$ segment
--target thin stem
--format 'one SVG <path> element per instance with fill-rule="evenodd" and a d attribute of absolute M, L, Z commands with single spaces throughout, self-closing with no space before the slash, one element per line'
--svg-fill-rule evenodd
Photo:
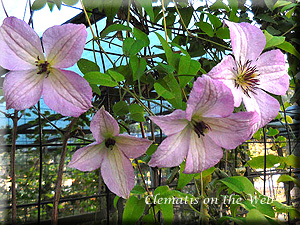
<path fill-rule="evenodd" d="M 58 208 L 60 197 L 61 187 L 63 175 L 63 171 L 65 163 L 65 158 L 66 156 L 68 139 L 71 137 L 71 132 L 72 128 L 74 125 L 78 120 L 78 118 L 74 118 L 70 123 L 66 129 L 63 136 L 63 142 L 61 155 L 58 172 L 57 176 L 55 193 L 54 198 L 53 204 L 52 221 L 52 225 L 57 225 L 58 223 Z"/>
<path fill-rule="evenodd" d="M 129 90 L 129 89 L 122 87 L 124 86 L 118 85 L 119 88 L 121 88 L 126 91 L 133 96 L 138 103 L 147 111 L 149 115 L 154 116 L 155 114 L 146 106 L 145 106 L 143 102 L 141 102 L 137 95 Z"/>
<path fill-rule="evenodd" d="M 1 0 L 2 7 L 5 13 L 6 17 L 10 17 L 9 16 L 7 12 L 4 5 L 3 0 Z"/>
<path fill-rule="evenodd" d="M 166 41 L 168 42 L 167 29 L 166 20 L 165 13 L 164 0 L 160 0 L 162 1 L 162 6 L 163 16 L 164 28 Z"/>
<path fill-rule="evenodd" d="M 16 189 L 15 170 L 15 158 L 16 148 L 17 130 L 17 124 L 19 119 L 17 109 L 16 111 L 15 109 L 14 114 L 11 118 L 13 121 L 12 139 L 11 154 L 11 181 L 12 185 L 11 189 L 12 193 L 12 225 L 13 225 L 17 224 L 16 217 L 17 212 L 16 203 Z"/>
<path fill-rule="evenodd" d="M 101 51 L 105 54 L 108 59 L 112 64 L 113 66 L 114 64 L 114 63 L 103 48 L 102 47 L 99 42 L 98 39 L 93 30 L 92 27 L 90 20 L 85 8 L 83 3 L 82 0 L 80 0 L 80 2 L 81 4 L 85 15 L 91 31 L 93 38 L 99 47 Z"/>

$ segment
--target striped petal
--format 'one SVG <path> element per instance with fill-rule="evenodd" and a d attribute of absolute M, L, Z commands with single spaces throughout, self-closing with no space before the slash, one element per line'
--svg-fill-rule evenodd
<path fill-rule="evenodd" d="M 64 24 L 66 25 L 54 26 L 49 28 L 44 32 L 43 37 L 43 44 L 47 60 L 51 65 L 52 67 L 59 68 L 67 68 L 74 65 L 80 58 L 84 49 L 86 39 L 87 35 L 86 27 L 84 25 L 68 24 Z"/>
<path fill-rule="evenodd" d="M 78 149 L 74 154 L 71 160 L 68 165 L 69 167 L 79 169 L 77 170 L 86 171 L 91 171 L 96 169 L 100 167 L 104 157 L 107 150 L 105 147 L 104 143 L 99 144 L 95 142 L 85 147 Z"/>
<path fill-rule="evenodd" d="M 19 110 L 23 110 L 31 107 L 37 103 L 41 97 L 42 93 L 44 76 L 37 74 L 36 70 L 28 70 L 24 71 L 12 71 L 6 74 L 3 85 L 3 90 L 5 98 L 6 104 L 6 109 L 13 108 Z"/>
<path fill-rule="evenodd" d="M 115 136 L 116 144 L 121 152 L 122 151 L 125 156 L 129 158 L 135 158 L 139 157 L 144 154 L 145 154 L 150 145 L 151 145 L 152 141 L 143 138 L 139 138 L 124 134 L 122 134 L 116 137 Z"/>
<path fill-rule="evenodd" d="M 228 116 L 233 112 L 234 106 L 234 100 L 231 92 L 229 88 L 221 82 L 217 80 L 214 80 L 207 76 L 204 76 L 197 79 L 194 83 L 194 85 L 187 102 L 186 117 L 189 121 L 194 117 L 217 117 L 219 116 L 224 117 Z"/>
<path fill-rule="evenodd" d="M 116 146 L 111 150 L 106 151 L 106 156 L 103 160 L 101 167 L 101 174 L 105 183 L 110 190 L 117 195 L 124 198 L 128 198 L 132 189 L 135 184 L 135 179 L 134 170 L 130 161 Z"/>
<path fill-rule="evenodd" d="M 63 70 L 56 69 L 52 68 L 51 73 L 45 78 L 44 82 L 43 93 L 43 97 L 46 104 L 51 109 L 56 111 L 65 116 L 72 116 L 77 117 L 88 110 L 92 106 L 91 102 L 92 98 L 92 90 L 87 81 L 75 72 Z"/>
<path fill-rule="evenodd" d="M 229 28 L 232 48 L 235 58 L 236 61 L 240 61 L 242 65 L 243 64 L 248 60 L 256 60 L 262 52 L 264 48 L 266 43 L 266 39 L 263 33 L 260 29 L 255 26 L 248 23 L 243 22 L 241 23 L 236 23 L 228 21 L 225 21 L 225 23 Z"/>
<path fill-rule="evenodd" d="M 36 33 L 28 24 L 21 20 L 14 17 L 9 17 L 4 20 L 2 25 L 0 28 L 0 44 L 1 48 L 0 59 L 0 65 L 6 69 L 11 70 L 21 70 L 34 69 L 36 68 L 35 63 L 38 57 L 42 60 L 44 60 L 44 57 L 41 44 L 40 39 Z"/>
<path fill-rule="evenodd" d="M 90 125 L 90 129 L 93 135 L 97 142 L 101 142 L 106 139 L 109 138 L 116 136 L 119 134 L 119 127 L 117 121 L 103 108 L 105 107 L 101 107 L 94 116 L 92 120 Z"/>

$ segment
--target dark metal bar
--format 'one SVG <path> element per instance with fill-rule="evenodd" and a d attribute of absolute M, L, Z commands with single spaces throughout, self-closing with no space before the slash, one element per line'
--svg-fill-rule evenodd
<path fill-rule="evenodd" d="M 265 196 L 266 192 L 266 163 L 267 157 L 266 159 L 267 153 L 267 148 L 266 143 L 267 145 L 266 138 L 266 134 L 265 127 L 263 127 L 264 144 L 264 178 L 263 193 Z"/>
<path fill-rule="evenodd" d="M 38 114 L 39 132 L 39 182 L 38 199 L 38 223 L 39 225 L 41 220 L 40 216 L 41 218 L 40 212 L 41 214 L 41 204 L 42 186 L 42 181 L 43 163 L 43 154 L 42 137 L 42 129 L 41 116 L 42 115 Z M 38 110 L 40 113 L 40 100 L 38 103 Z"/>

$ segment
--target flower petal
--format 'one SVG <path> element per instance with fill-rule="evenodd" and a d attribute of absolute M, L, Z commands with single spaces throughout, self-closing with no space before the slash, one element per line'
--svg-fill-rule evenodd
<path fill-rule="evenodd" d="M 184 111 L 180 110 L 176 110 L 170 114 L 162 116 L 151 116 L 150 119 L 161 128 L 163 132 L 167 135 L 169 135 L 177 133 L 183 130 L 186 126 L 188 122 L 186 119 L 186 115 Z"/>
<path fill-rule="evenodd" d="M 238 112 L 240 113 L 235 113 L 228 117 L 224 118 L 205 118 L 203 121 L 208 124 L 211 129 L 206 135 L 210 137 L 216 144 L 224 148 L 229 149 L 234 149 L 245 141 L 249 139 L 254 132 L 254 126 L 259 120 L 259 114 L 256 112 Z"/>
<path fill-rule="evenodd" d="M 106 152 L 106 156 L 103 160 L 101 167 L 101 174 L 105 183 L 110 190 L 117 195 L 124 198 L 128 198 L 132 189 L 135 184 L 135 179 L 134 170 L 131 163 L 129 159 L 125 157 L 121 151 L 120 152 L 116 146 L 113 149 Z"/>
<path fill-rule="evenodd" d="M 234 72 L 236 72 L 233 70 L 237 68 L 236 63 L 234 59 L 231 55 L 226 55 L 228 56 L 224 56 L 224 57 L 220 63 L 219 63 L 210 70 L 206 75 L 214 79 L 220 79 L 229 80 L 233 80 L 235 77 L 236 76 Z"/>
<path fill-rule="evenodd" d="M 289 77 L 286 70 L 285 65 L 285 61 L 283 53 L 279 50 L 272 50 L 262 54 L 258 59 L 256 65 L 259 73 L 260 73 L 259 77 L 260 81 L 259 83 L 259 87 L 271 93 L 278 95 L 284 95 L 286 92 L 289 86 Z"/>
<path fill-rule="evenodd" d="M 116 144 L 121 152 L 122 151 L 126 157 L 131 158 L 136 158 L 142 155 L 146 152 L 150 145 L 151 145 L 152 141 L 142 138 L 137 138 L 129 135 L 123 134 L 120 135 L 116 137 L 115 136 Z"/>
<path fill-rule="evenodd" d="M 260 120 L 257 125 L 257 128 L 263 127 L 277 116 L 280 108 L 280 105 L 278 101 L 274 98 L 262 90 L 258 89 L 254 92 L 257 94 L 254 94 L 250 93 L 250 98 L 245 95 L 243 97 L 243 101 L 247 111 L 256 111 L 258 114 L 259 112 Z"/>
<path fill-rule="evenodd" d="M 79 169 L 77 170 L 86 171 L 91 171 L 96 169 L 100 167 L 102 162 L 105 155 L 106 149 L 104 143 L 99 144 L 95 142 L 91 144 L 90 144 L 85 147 L 78 149 L 74 154 L 71 160 L 68 165 L 69 167 Z"/>
<path fill-rule="evenodd" d="M 85 43 L 87 37 L 87 33 L 86 28 L 83 24 L 78 25 L 76 24 L 63 24 L 65 25 L 55 26 L 51 27 L 46 30 L 43 35 L 43 44 L 48 62 L 50 63 L 52 67 L 59 68 L 66 68 L 74 65 L 80 58 L 84 49 Z"/>
<path fill-rule="evenodd" d="M 2 26 L 0 28 L 0 44 L 1 48 L 0 61 L 0 65 L 6 69 L 11 70 L 21 70 L 36 69 L 35 62 L 38 56 L 42 60 L 44 60 L 44 57 L 41 44 L 40 39 L 33 29 L 29 25 L 23 21 L 14 17 L 7 17 L 3 22 Z"/>
<path fill-rule="evenodd" d="M 183 161 L 187 154 L 188 150 L 191 129 L 187 127 L 185 129 L 180 132 L 171 135 L 166 138 L 159 146 L 155 153 L 153 154 L 149 163 L 148 162 L 149 166 L 153 167 L 157 166 L 158 167 L 172 167 L 180 165 Z"/>
<path fill-rule="evenodd" d="M 190 122 L 193 116 L 208 117 L 224 117 L 228 116 L 233 112 L 234 106 L 234 102 L 232 94 L 229 88 L 221 82 L 217 80 L 214 80 L 207 76 L 203 76 L 198 78 L 194 83 L 194 85 L 187 102 L 186 117 Z"/>
<path fill-rule="evenodd" d="M 48 77 L 45 78 L 44 82 L 43 93 L 43 97 L 46 104 L 51 109 L 56 111 L 65 116 L 72 116 L 77 117 L 88 110 L 92 106 L 91 102 L 92 96 L 92 90 L 87 81 L 75 72 L 71 71 L 61 70 L 52 68 L 52 70 Z"/>
<path fill-rule="evenodd" d="M 191 132 L 191 134 L 188 153 L 184 173 L 198 173 L 207 169 L 213 166 L 219 162 L 223 155 L 223 152 L 221 147 L 215 144 L 213 140 L 208 136 L 201 137 L 199 138 L 195 132 Z"/>
<path fill-rule="evenodd" d="M 37 103 L 41 97 L 42 93 L 44 76 L 37 74 L 36 70 L 27 70 L 25 71 L 12 71 L 6 74 L 3 85 L 3 90 L 6 102 L 6 109 L 13 108 L 17 110 L 23 110 L 31 107 Z"/>
<path fill-rule="evenodd" d="M 263 50 L 265 46 L 266 42 L 266 39 L 263 33 L 260 29 L 255 26 L 248 23 L 243 22 L 241 23 L 236 23 L 228 21 L 225 21 L 225 24 L 229 27 L 230 33 L 231 43 L 233 51 L 235 58 L 236 61 L 241 61 L 242 65 L 243 64 L 248 60 L 256 60 Z"/>
<path fill-rule="evenodd" d="M 110 113 L 105 110 L 104 107 L 101 107 L 94 116 L 90 124 L 90 129 L 93 135 L 97 142 L 102 142 L 104 139 L 114 137 L 112 136 L 117 136 L 119 133 L 119 127 L 117 121 L 112 117 Z"/>

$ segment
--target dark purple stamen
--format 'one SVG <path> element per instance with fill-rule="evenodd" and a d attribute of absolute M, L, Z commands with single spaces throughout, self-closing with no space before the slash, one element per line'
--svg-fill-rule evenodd
<path fill-rule="evenodd" d="M 258 71 L 256 66 L 251 66 L 251 62 L 252 61 L 248 60 L 244 63 L 246 64 L 241 64 L 241 61 L 237 62 L 237 69 L 233 68 L 233 69 L 238 76 L 237 77 L 235 80 L 235 87 L 237 88 L 241 87 L 244 93 L 245 94 L 249 97 L 250 97 L 249 92 L 255 93 L 256 95 L 255 90 L 259 88 L 257 86 L 259 83 L 259 79 L 257 78 L 259 75 Z"/>
<path fill-rule="evenodd" d="M 203 136 L 204 136 L 204 134 L 207 129 L 211 130 L 212 129 L 208 126 L 210 125 L 208 125 L 202 121 L 198 122 L 195 122 L 194 125 L 194 130 L 200 139 L 200 135 Z"/>
<path fill-rule="evenodd" d="M 105 141 L 105 145 L 108 149 L 110 146 L 114 146 L 116 142 L 114 139 L 110 138 L 109 138 Z"/>

